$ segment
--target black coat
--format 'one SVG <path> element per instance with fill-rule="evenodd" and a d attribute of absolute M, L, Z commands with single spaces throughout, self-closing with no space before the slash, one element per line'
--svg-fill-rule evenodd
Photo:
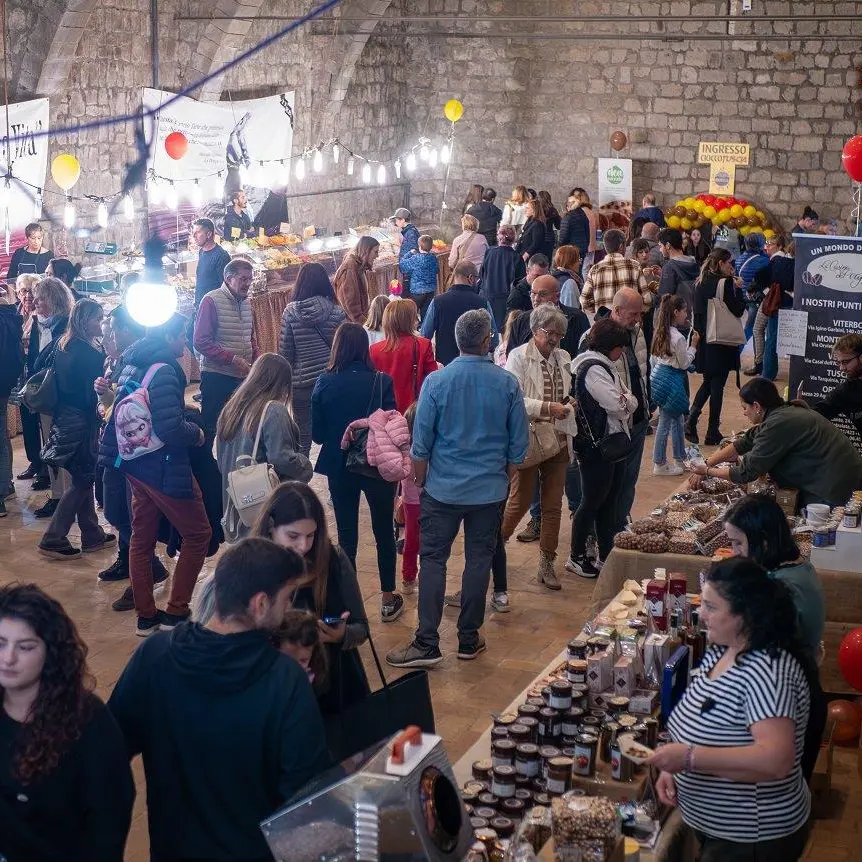
<path fill-rule="evenodd" d="M 546 255 L 550 265 L 555 241 L 553 229 L 550 223 L 543 223 L 529 217 L 525 223 L 515 248 L 519 255 L 527 254 L 530 258 L 533 254 L 541 253 Z"/>
<path fill-rule="evenodd" d="M 740 369 L 740 352 L 738 347 L 706 344 L 707 315 L 708 301 L 715 297 L 720 277 L 710 275 L 705 277 L 695 288 L 694 301 L 694 327 L 700 336 L 695 362 L 697 373 L 718 377 Z M 724 299 L 729 310 L 736 316 L 741 318 L 746 309 L 744 301 L 739 291 L 734 288 L 732 279 L 728 278 L 725 283 Z"/>
<path fill-rule="evenodd" d="M 578 207 L 562 216 L 559 230 L 558 245 L 573 245 L 579 249 L 581 260 L 585 258 L 589 245 L 589 220 L 582 208 Z"/>
<path fill-rule="evenodd" d="M 487 300 L 496 299 L 503 296 L 508 296 L 513 284 L 525 277 L 526 269 L 523 259 L 511 246 L 495 246 L 487 249 L 480 271 L 479 292 Z"/>
<path fill-rule="evenodd" d="M 472 205 L 467 209 L 466 213 L 475 217 L 479 221 L 478 232 L 486 237 L 489 246 L 497 246 L 497 230 L 500 224 L 502 217 L 502 212 L 497 206 L 489 202 L 483 201 Z"/>
<path fill-rule="evenodd" d="M 590 327 L 589 320 L 584 312 L 567 306 L 559 305 L 559 309 L 567 318 L 568 324 L 566 333 L 561 341 L 560 346 L 563 350 L 567 351 L 572 359 L 577 355 L 580 341 L 583 335 Z M 528 342 L 532 337 L 530 322 L 531 311 L 524 311 L 513 323 L 507 348 L 507 352 Z"/>
<path fill-rule="evenodd" d="M 50 365 L 53 358 L 53 353 L 57 342 L 67 329 L 69 317 L 65 316 L 59 316 L 54 319 L 51 326 L 52 340 L 43 350 L 39 351 L 39 324 L 34 315 L 31 327 L 26 358 L 26 374 L 31 375 Z"/>
<path fill-rule="evenodd" d="M 532 301 L 530 296 L 531 288 L 524 276 L 523 278 L 514 284 L 512 286 L 507 299 L 506 308 L 507 313 L 514 310 L 523 311 L 532 311 Z"/>
<path fill-rule="evenodd" d="M 17 385 L 24 369 L 24 353 L 22 339 L 23 320 L 15 307 L 10 305 L 0 305 L 0 398 L 6 399 Z"/>

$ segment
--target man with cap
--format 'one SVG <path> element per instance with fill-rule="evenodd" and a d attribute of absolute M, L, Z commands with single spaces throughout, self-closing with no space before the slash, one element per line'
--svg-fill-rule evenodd
<path fill-rule="evenodd" d="M 419 230 L 412 222 L 412 212 L 408 209 L 400 206 L 389 219 L 399 228 L 402 238 L 398 256 L 399 269 L 403 259 L 413 252 L 419 253 Z M 409 274 L 401 270 L 403 289 L 403 298 L 410 298 L 409 284 L 410 280 Z"/>

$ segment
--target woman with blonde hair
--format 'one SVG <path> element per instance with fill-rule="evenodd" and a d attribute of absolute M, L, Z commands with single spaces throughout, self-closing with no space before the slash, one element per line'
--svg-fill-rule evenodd
<path fill-rule="evenodd" d="M 560 304 L 571 308 L 580 309 L 579 295 L 583 282 L 580 272 L 581 260 L 578 248 L 573 245 L 561 245 L 554 253 L 552 268 L 550 274 L 557 278 L 561 285 Z"/>
<path fill-rule="evenodd" d="M 462 232 L 453 240 L 449 257 L 449 265 L 453 270 L 461 262 L 472 262 L 478 270 L 481 266 L 488 248 L 488 242 L 484 235 L 478 233 L 479 224 L 478 219 L 471 215 L 464 215 L 461 219 Z"/>
<path fill-rule="evenodd" d="M 345 257 L 334 277 L 335 292 L 337 300 L 349 321 L 364 325 L 369 311 L 369 292 L 368 277 L 379 254 L 380 245 L 378 240 L 370 236 L 362 236 L 353 251 Z"/>
<path fill-rule="evenodd" d="M 391 300 L 383 313 L 383 329 L 385 340 L 372 345 L 370 349 L 371 362 L 376 370 L 389 375 L 393 380 L 396 404 L 396 409 L 403 414 L 411 404 L 418 400 L 419 392 L 425 377 L 437 370 L 432 341 L 415 333 L 418 314 L 416 304 L 410 299 Z"/>
<path fill-rule="evenodd" d="M 337 714 L 352 704 L 365 698 L 370 692 L 361 657 L 356 649 L 369 638 L 368 622 L 355 571 L 344 551 L 330 541 L 324 508 L 313 490 L 301 482 L 292 481 L 284 483 L 274 490 L 264 505 L 252 534 L 270 539 L 282 547 L 295 551 L 306 562 L 306 580 L 294 595 L 293 606 L 316 614 L 320 642 L 324 645 L 329 671 L 324 689 L 318 692 L 318 700 L 323 716 Z"/>
<path fill-rule="evenodd" d="M 585 278 L 595 261 L 595 254 L 598 250 L 597 238 L 598 216 L 594 211 L 588 193 L 582 188 L 572 189 L 571 197 L 575 198 L 576 207 L 582 211 L 587 218 L 588 226 L 587 245 L 586 254 L 582 254 L 583 262 L 582 274 Z"/>
<path fill-rule="evenodd" d="M 501 222 L 501 226 L 509 226 L 514 227 L 518 232 L 522 228 L 526 221 L 527 217 L 525 210 L 525 206 L 529 198 L 527 188 L 523 185 L 518 185 L 513 190 L 510 199 L 505 203 Z"/>
<path fill-rule="evenodd" d="M 99 524 L 94 505 L 94 487 L 99 425 L 98 400 L 94 387 L 95 380 L 103 375 L 104 355 L 97 341 L 101 337 L 102 307 L 90 298 L 77 301 L 72 311 L 67 330 L 57 343 L 53 363 L 58 398 L 47 441 L 42 451 L 42 459 L 56 470 L 65 467 L 71 478 L 71 484 L 64 492 L 53 514 L 51 522 L 39 544 L 39 551 L 45 556 L 58 559 L 70 559 L 114 545 L 117 537 L 104 531 Z M 81 535 L 81 548 L 73 547 L 68 538 L 69 530 L 77 519 Z"/>
<path fill-rule="evenodd" d="M 281 480 L 295 479 L 307 483 L 313 475 L 310 460 L 300 450 L 300 432 L 290 413 L 292 370 L 288 361 L 278 354 L 265 353 L 255 360 L 247 377 L 231 397 L 219 416 L 216 432 L 217 461 L 222 476 L 223 520 L 226 541 L 232 543 L 248 535 L 249 529 L 242 523 L 230 501 L 228 490 L 228 476 L 231 471 L 250 462 L 271 464 Z"/>
<path fill-rule="evenodd" d="M 590 243 L 590 224 L 586 210 L 581 207 L 579 195 L 571 194 L 566 200 L 566 213 L 562 217 L 558 237 L 560 245 L 573 245 L 578 249 L 581 261 L 586 257 Z"/>
<path fill-rule="evenodd" d="M 382 326 L 384 312 L 390 301 L 390 297 L 385 294 L 379 294 L 372 299 L 369 308 L 368 316 L 364 327 L 367 333 L 370 347 L 386 338 L 385 337 Z"/>

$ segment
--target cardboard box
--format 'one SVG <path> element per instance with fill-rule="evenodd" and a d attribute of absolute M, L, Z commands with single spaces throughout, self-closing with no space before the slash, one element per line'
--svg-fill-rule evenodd
<path fill-rule="evenodd" d="M 668 635 L 664 634 L 653 633 L 647 637 L 644 647 L 644 676 L 648 679 L 652 673 L 657 682 L 661 682 L 665 665 L 669 657 L 670 651 L 670 643 Z"/>
<path fill-rule="evenodd" d="M 629 712 L 633 714 L 647 716 L 653 714 L 658 704 L 658 691 L 649 689 L 635 689 L 630 696 Z"/>
<path fill-rule="evenodd" d="M 610 699 L 616 696 L 617 692 L 611 688 L 606 691 L 597 693 L 593 692 L 590 692 L 589 697 L 589 702 L 590 708 L 601 709 L 607 709 Z"/>
<path fill-rule="evenodd" d="M 635 668 L 633 660 L 629 657 L 623 656 L 616 661 L 614 668 L 614 682 L 613 686 L 617 695 L 622 695 L 630 697 L 636 683 Z"/>
<path fill-rule="evenodd" d="M 609 651 L 595 654 L 587 657 L 587 684 L 590 692 L 598 693 L 603 692 L 611 688 L 613 683 L 612 675 L 613 665 L 612 652 Z"/>
<path fill-rule="evenodd" d="M 792 489 L 778 489 L 776 492 L 776 501 L 783 511 L 788 517 L 792 517 L 796 514 L 798 499 L 798 490 Z"/>

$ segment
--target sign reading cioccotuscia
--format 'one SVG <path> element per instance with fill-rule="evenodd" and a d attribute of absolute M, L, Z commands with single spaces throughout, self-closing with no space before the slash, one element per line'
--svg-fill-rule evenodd
<path fill-rule="evenodd" d="M 832 348 L 837 338 L 847 333 L 862 332 L 862 238 L 809 235 L 795 236 L 796 257 L 794 288 L 794 309 L 808 312 L 808 334 L 805 355 L 790 358 L 790 396 L 794 398 L 801 383 L 803 397 L 807 399 L 822 398 L 842 381 L 843 376 L 832 360 Z M 862 443 L 851 421 L 843 415 L 835 421 L 862 452 Z"/>

